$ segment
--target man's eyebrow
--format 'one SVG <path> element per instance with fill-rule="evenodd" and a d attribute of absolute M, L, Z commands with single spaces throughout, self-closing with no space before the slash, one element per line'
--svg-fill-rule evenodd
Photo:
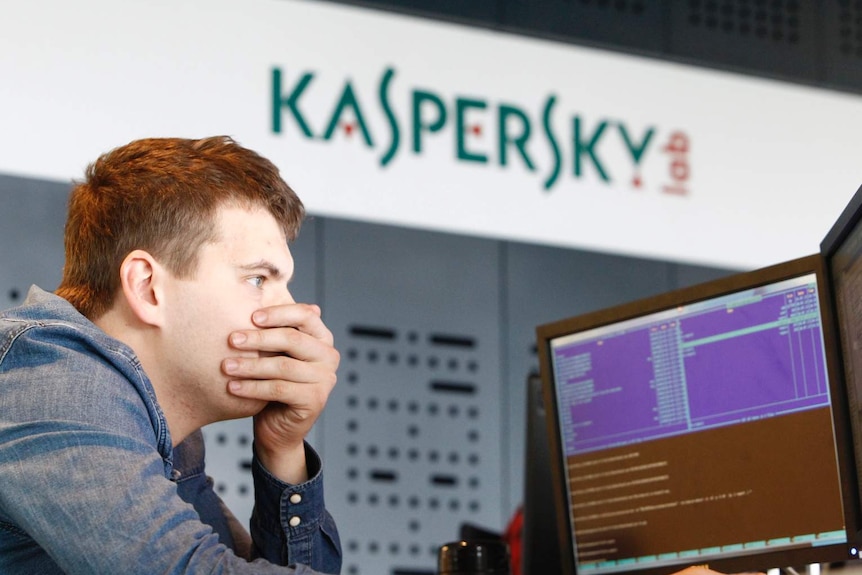
<path fill-rule="evenodd" d="M 255 271 L 262 270 L 266 271 L 268 276 L 277 280 L 283 278 L 283 274 L 279 268 L 270 262 L 265 260 L 259 260 L 259 261 L 252 263 L 239 266 L 239 269 L 245 271 Z"/>

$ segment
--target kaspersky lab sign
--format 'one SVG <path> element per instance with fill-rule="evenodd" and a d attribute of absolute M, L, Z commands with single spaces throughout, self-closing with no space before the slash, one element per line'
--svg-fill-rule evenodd
<path fill-rule="evenodd" d="M 0 39 L 0 50 L 16 57 L 0 59 L 0 126 L 0 172 L 65 181 L 79 177 L 83 167 L 108 148 L 140 137 L 227 134 L 272 160 L 297 190 L 311 214 L 585 250 L 737 268 L 758 267 L 812 253 L 860 183 L 859 135 L 862 131 L 862 99 L 854 95 L 646 58 L 324 2 L 211 0 L 142 3 L 78 0 L 89 9 L 70 12 L 61 0 L 17 4 Z M 158 26 L 163 41 L 154 44 L 140 32 Z M 231 29 L 233 41 L 225 44 L 212 30 Z M 47 102 L 45 94 L 55 94 L 58 81 L 71 88 Z M 90 26 L 85 38 L 70 23 Z M 105 45 L 117 56 L 104 59 Z M 132 27 L 128 11 L 136 6 Z"/>
<path fill-rule="evenodd" d="M 691 139 L 685 130 L 654 125 L 636 126 L 605 110 L 578 111 L 562 108 L 553 92 L 544 97 L 540 106 L 532 107 L 487 96 L 453 96 L 432 88 L 416 87 L 394 91 L 393 86 L 397 81 L 397 69 L 390 67 L 382 69 L 374 92 L 364 93 L 348 78 L 335 90 L 318 88 L 316 71 L 273 67 L 271 71 L 271 133 L 289 135 L 325 144 L 338 136 L 349 139 L 375 153 L 379 168 L 384 171 L 403 154 L 421 158 L 430 142 L 446 137 L 451 148 L 451 161 L 457 165 L 490 166 L 520 170 L 534 177 L 538 188 L 552 194 L 566 180 L 577 182 L 587 179 L 592 184 L 686 198 L 695 193 L 691 186 Z M 311 114 L 307 103 L 332 102 L 330 109 Z M 374 124 L 385 129 L 372 130 L 371 116 L 376 116 Z"/>

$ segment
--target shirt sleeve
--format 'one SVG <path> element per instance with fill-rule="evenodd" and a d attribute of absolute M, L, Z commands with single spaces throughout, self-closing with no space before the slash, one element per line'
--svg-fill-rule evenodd
<path fill-rule="evenodd" d="M 171 478 L 176 482 L 178 495 L 186 502 L 194 507 L 203 523 L 209 525 L 218 536 L 220 541 L 241 557 L 250 558 L 248 551 L 250 539 L 248 533 L 239 523 L 215 491 L 213 480 L 206 475 L 204 442 L 202 432 L 198 430 L 173 449 L 173 467 Z"/>
<path fill-rule="evenodd" d="M 124 377 L 105 363 L 69 357 L 68 348 L 31 332 L 29 337 L 22 337 L 0 360 L 0 548 L 0 572 L 38 572 L 44 574 L 97 575 L 121 572 L 128 575 L 203 573 L 308 575 L 338 571 L 337 536 L 323 507 L 319 456 L 309 455 L 311 480 L 297 487 L 279 483 L 256 464 L 257 506 L 252 532 L 260 558 L 252 561 L 239 557 L 179 494 L 176 481 L 169 477 L 169 466 L 156 445 L 168 435 L 164 426 L 156 426 L 147 415 L 148 393 L 138 394 Z M 36 561 L 53 568 L 28 570 Z M 303 499 L 297 504 L 290 502 L 294 493 Z M 299 525 L 290 525 L 294 516 L 300 517 Z M 43 360 L 34 366 L 34 356 Z M 20 551 L 9 556 L 8 549 Z"/>
<path fill-rule="evenodd" d="M 251 521 L 251 532 L 255 555 L 279 564 L 306 564 L 323 573 L 340 573 L 342 560 L 340 541 L 334 520 L 325 508 L 323 489 L 323 478 L 321 461 L 317 453 L 306 442 L 305 449 L 309 480 L 296 486 L 282 482 L 266 470 L 255 455 L 251 464 L 255 491 L 255 506 Z"/>

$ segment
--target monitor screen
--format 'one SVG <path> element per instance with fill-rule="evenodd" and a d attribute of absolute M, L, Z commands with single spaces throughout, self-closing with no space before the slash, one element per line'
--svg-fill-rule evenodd
<path fill-rule="evenodd" d="M 848 538 L 848 491 L 852 481 L 852 464 L 841 385 L 835 375 L 836 353 L 821 256 L 813 256 L 539 327 L 539 349 L 548 413 L 565 567 L 570 574 L 669 573 L 697 563 L 730 572 L 845 560 L 855 556 L 855 534 Z"/>

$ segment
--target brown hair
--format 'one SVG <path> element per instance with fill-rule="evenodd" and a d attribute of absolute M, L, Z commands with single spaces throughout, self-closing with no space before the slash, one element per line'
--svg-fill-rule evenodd
<path fill-rule="evenodd" d="M 227 203 L 245 207 L 262 207 L 272 214 L 289 240 L 295 239 L 304 216 L 304 206 L 270 161 L 239 145 L 228 136 L 194 140 L 174 138 L 137 140 L 104 154 L 88 167 L 84 181 L 76 184 L 71 193 L 65 232 L 65 264 L 61 284 L 55 292 L 69 301 L 84 315 L 94 320 L 110 309 L 119 286 L 119 268 L 126 255 L 136 249 L 147 250 L 178 277 L 192 277 L 196 272 L 198 249 L 204 244 L 218 239 L 214 223 L 217 209 Z"/>

